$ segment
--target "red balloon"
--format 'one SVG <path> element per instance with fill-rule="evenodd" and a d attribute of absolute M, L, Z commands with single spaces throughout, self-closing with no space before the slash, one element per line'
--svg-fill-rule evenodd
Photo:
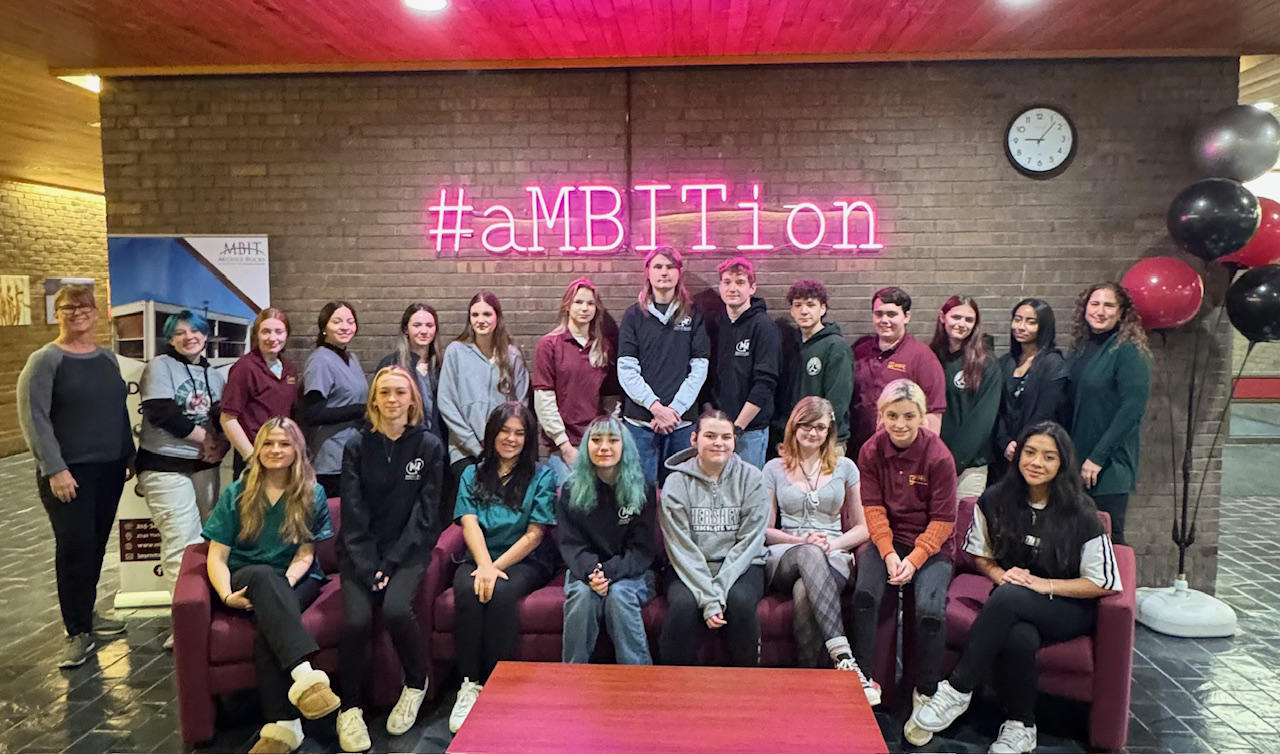
<path fill-rule="evenodd" d="M 1246 245 L 1239 250 L 1214 260 L 1220 263 L 1232 264 L 1242 267 L 1258 267 L 1280 262 L 1280 203 L 1268 198 L 1259 197 L 1262 218 L 1258 229 Z"/>
<path fill-rule="evenodd" d="M 1145 327 L 1149 330 L 1160 330 L 1179 326 L 1191 320 L 1200 309 L 1204 293 L 1203 282 L 1199 274 L 1187 263 L 1171 257 L 1151 257 L 1139 261 L 1126 272 L 1121 283 L 1132 299 Z"/>

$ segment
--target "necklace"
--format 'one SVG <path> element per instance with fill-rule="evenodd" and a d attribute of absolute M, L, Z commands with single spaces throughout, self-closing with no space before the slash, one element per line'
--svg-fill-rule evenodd
<path fill-rule="evenodd" d="M 804 476 L 807 489 L 805 492 L 805 498 L 810 505 L 816 507 L 818 504 L 818 488 L 816 483 L 821 471 L 821 464 L 819 460 L 815 464 L 812 472 L 805 469 L 802 463 L 799 466 Z"/>

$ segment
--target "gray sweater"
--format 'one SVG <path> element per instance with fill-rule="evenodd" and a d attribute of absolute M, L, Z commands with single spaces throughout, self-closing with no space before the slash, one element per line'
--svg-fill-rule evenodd
<path fill-rule="evenodd" d="M 663 487 L 659 517 L 669 559 L 681 581 L 690 589 L 702 609 L 704 618 L 723 613 L 729 589 L 750 566 L 764 564 L 764 537 L 770 506 L 760 471 L 733 454 L 717 479 L 706 477 L 698 466 L 695 449 L 689 448 L 674 455 L 665 464 L 671 472 Z"/>
<path fill-rule="evenodd" d="M 19 422 L 25 441 L 32 452 L 40 475 L 48 477 L 67 469 L 70 464 L 113 462 L 131 458 L 135 452 L 126 404 L 127 387 L 122 377 L 116 355 L 102 347 L 85 354 L 72 353 L 50 342 L 30 355 L 19 376 L 16 390 Z"/>
<path fill-rule="evenodd" d="M 438 408 L 449 433 L 449 463 L 468 457 L 477 457 L 481 454 L 485 427 L 490 413 L 509 398 L 498 390 L 499 374 L 498 365 L 486 357 L 474 343 L 453 342 L 445 350 L 439 382 L 437 400 Z M 528 373 L 518 348 L 512 345 L 507 356 L 512 362 L 514 395 L 510 399 L 524 404 L 527 399 L 530 381 Z M 527 438 L 527 442 L 536 442 L 536 438 Z"/>

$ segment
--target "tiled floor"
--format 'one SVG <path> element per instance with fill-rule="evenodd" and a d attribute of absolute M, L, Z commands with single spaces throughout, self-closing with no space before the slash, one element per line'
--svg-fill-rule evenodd
<path fill-rule="evenodd" d="M 167 618 L 131 618 L 128 636 L 105 644 L 88 664 L 68 673 L 54 668 L 63 639 L 54 592 L 51 533 L 34 491 L 30 457 L 24 455 L 0 460 L 0 519 L 5 525 L 0 547 L 0 693 L 0 752 L 180 752 L 172 660 L 160 646 L 167 629 Z M 1223 505 L 1219 594 L 1237 609 L 1242 629 L 1234 639 L 1202 641 L 1177 640 L 1138 628 L 1129 752 L 1136 754 L 1211 752 L 1232 754 L 1280 752 L 1280 627 L 1280 497 L 1242 497 Z M 392 741 L 380 729 L 382 717 L 370 721 L 375 751 L 441 752 L 449 739 L 445 720 L 453 696 L 447 693 L 440 705 L 424 711 L 416 728 Z M 1084 752 L 1079 706 L 1042 699 L 1040 752 Z M 920 751 L 984 752 L 1000 721 L 992 704 L 978 703 L 946 738 L 941 736 Z M 256 732 L 254 700 L 243 697 L 230 700 L 219 737 L 200 751 L 222 752 L 247 751 Z M 307 752 L 336 751 L 336 743 L 318 726 L 302 748 Z M 901 751 L 900 719 L 883 713 L 880 722 L 892 750 Z M 101 590 L 104 595 L 114 591 L 114 559 L 109 555 Z"/>

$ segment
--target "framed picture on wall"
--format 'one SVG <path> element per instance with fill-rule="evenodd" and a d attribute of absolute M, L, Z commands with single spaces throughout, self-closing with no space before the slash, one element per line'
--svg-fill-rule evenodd
<path fill-rule="evenodd" d="M 28 275 L 0 275 L 0 326 L 19 326 L 31 324 L 31 305 Z"/>
<path fill-rule="evenodd" d="M 54 298 L 58 290 L 65 285 L 87 285 L 92 291 L 95 281 L 91 278 L 46 278 L 44 282 L 44 291 L 46 324 L 56 324 L 57 322 L 54 310 Z"/>

